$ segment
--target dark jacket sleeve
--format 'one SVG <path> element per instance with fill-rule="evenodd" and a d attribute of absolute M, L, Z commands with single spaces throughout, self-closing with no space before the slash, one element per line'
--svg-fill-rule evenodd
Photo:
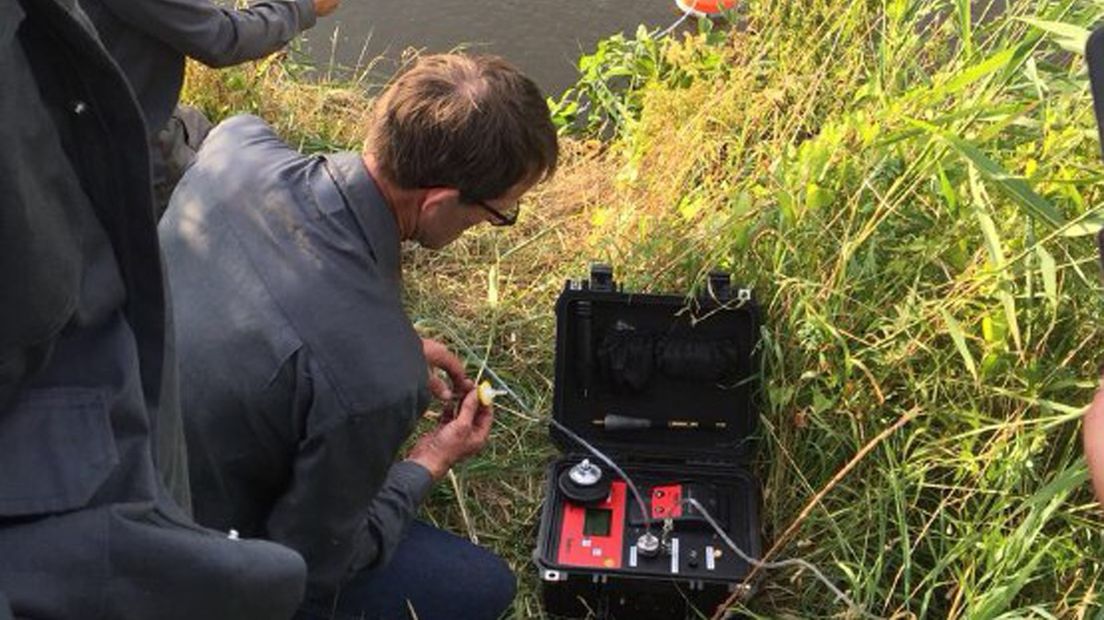
<path fill-rule="evenodd" d="M 52 341 L 76 309 L 82 264 L 80 237 L 72 227 L 69 207 L 88 204 L 61 144 L 50 109 L 39 93 L 43 90 L 31 69 L 31 63 L 17 33 L 25 18 L 18 2 L 1 2 L 0 7 L 0 119 L 0 212 L 0 410 L 13 395 L 18 384 L 36 372 L 46 362 Z M 43 71 L 43 80 L 55 77 L 53 73 Z"/>
<path fill-rule="evenodd" d="M 299 366 L 311 375 L 298 381 L 311 381 L 313 391 L 308 419 L 325 421 L 301 443 L 294 461 L 291 482 L 270 514 L 267 525 L 269 537 L 300 552 L 308 564 L 308 586 L 310 590 L 333 591 L 357 571 L 387 562 L 433 483 L 429 472 L 418 464 L 407 461 L 394 463 L 394 458 L 410 431 L 410 404 L 383 404 L 370 410 L 355 412 L 346 411 L 321 376 L 318 367 L 304 351 L 307 361 Z"/>
<path fill-rule="evenodd" d="M 125 22 L 157 39 L 165 42 L 183 54 L 212 67 L 223 67 L 262 57 L 280 49 L 301 32 L 313 26 L 316 21 L 313 0 L 267 0 L 255 3 L 244 9 L 228 9 L 217 6 L 210 0 L 102 0 L 105 5 Z"/>

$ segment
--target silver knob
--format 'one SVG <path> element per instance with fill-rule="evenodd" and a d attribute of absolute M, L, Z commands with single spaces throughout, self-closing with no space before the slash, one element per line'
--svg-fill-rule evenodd
<path fill-rule="evenodd" d="M 602 470 L 596 465 L 590 462 L 589 459 L 585 459 L 571 468 L 569 472 L 569 476 L 572 482 L 581 486 L 591 486 L 597 483 L 602 477 Z"/>
<path fill-rule="evenodd" d="M 658 553 L 660 549 L 660 541 L 658 537 L 649 531 L 640 536 L 637 541 L 636 546 L 638 553 L 645 557 L 655 557 Z"/>

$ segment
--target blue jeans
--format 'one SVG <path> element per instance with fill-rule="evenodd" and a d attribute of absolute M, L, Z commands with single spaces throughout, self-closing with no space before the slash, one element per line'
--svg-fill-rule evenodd
<path fill-rule="evenodd" d="M 416 520 L 387 565 L 376 569 L 363 571 L 345 584 L 332 604 L 313 602 L 304 603 L 294 620 L 443 620 L 495 620 L 503 614 L 512 602 L 516 591 L 516 580 L 506 563 L 491 552 L 464 539 Z"/>

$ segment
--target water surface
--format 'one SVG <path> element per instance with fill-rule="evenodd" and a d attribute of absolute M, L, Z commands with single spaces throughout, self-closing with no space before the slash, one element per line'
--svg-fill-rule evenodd
<path fill-rule="evenodd" d="M 680 16 L 673 0 L 488 0 L 344 0 L 336 12 L 321 20 L 307 35 L 307 49 L 318 66 L 327 66 L 331 58 L 346 68 L 382 55 L 374 73 L 384 77 L 394 70 L 403 50 L 412 47 L 432 52 L 445 52 L 461 46 L 471 50 L 502 55 L 517 65 L 540 85 L 547 95 L 557 95 L 575 81 L 577 59 L 583 53 L 592 52 L 597 41 L 617 32 L 633 33 L 641 23 L 653 28 L 668 26 Z"/>

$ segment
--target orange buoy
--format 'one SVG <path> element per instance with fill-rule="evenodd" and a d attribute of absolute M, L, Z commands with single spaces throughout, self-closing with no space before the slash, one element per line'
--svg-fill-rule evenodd
<path fill-rule="evenodd" d="M 716 15 L 726 10 L 733 8 L 737 4 L 737 0 L 675 0 L 678 7 L 685 13 L 698 17 Z"/>

